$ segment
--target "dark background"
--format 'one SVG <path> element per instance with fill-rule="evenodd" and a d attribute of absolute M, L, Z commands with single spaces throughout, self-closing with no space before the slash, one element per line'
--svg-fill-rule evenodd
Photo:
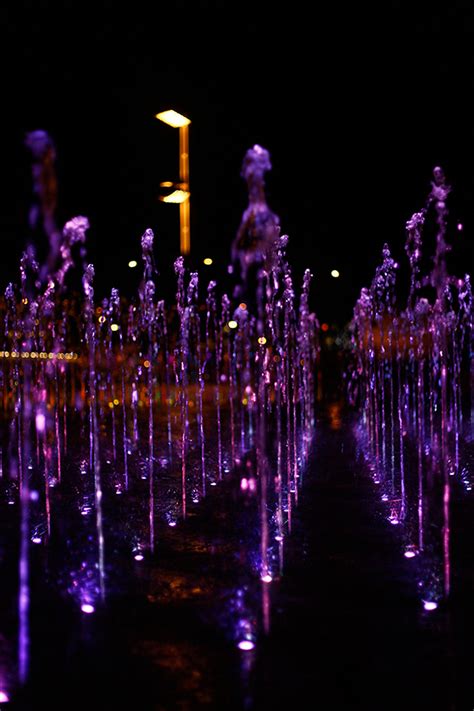
<path fill-rule="evenodd" d="M 180 2 L 129 4 L 122 11 L 113 3 L 63 3 L 60 10 L 48 3 L 14 2 L 1 8 L 1 103 L 2 151 L 0 191 L 1 289 L 17 274 L 17 262 L 28 236 L 27 217 L 31 184 L 28 156 L 22 142 L 26 131 L 41 128 L 50 132 L 56 142 L 60 195 L 59 221 L 80 213 L 90 217 L 89 254 L 96 267 L 98 296 L 115 286 L 132 295 L 141 275 L 127 268 L 128 259 L 140 259 L 139 238 L 147 226 L 156 231 L 155 253 L 164 294 L 171 289 L 172 263 L 179 249 L 178 207 L 158 203 L 159 182 L 178 178 L 178 131 L 156 121 L 154 113 L 171 107 L 191 117 L 190 138 L 192 231 L 192 267 L 209 255 L 216 261 L 211 268 L 200 267 L 201 274 L 224 282 L 230 247 L 248 198 L 239 170 L 246 149 L 259 142 L 272 152 L 273 169 L 267 180 L 268 203 L 280 215 L 283 232 L 290 234 L 290 257 L 298 281 L 305 266 L 315 273 L 313 301 L 321 319 L 341 326 L 349 319 L 360 288 L 370 282 L 385 240 L 404 266 L 404 224 L 411 214 L 423 206 L 434 165 L 442 165 L 454 189 L 450 204 L 454 270 L 463 271 L 472 267 L 474 17 L 470 1 L 420 8 L 411 3 L 384 2 L 379 9 L 355 3 L 348 8 L 336 2 L 327 5 L 287 3 L 280 10 L 273 3 Z M 342 272 L 339 281 L 329 277 L 333 267 Z M 465 226 L 461 233 L 455 229 L 458 220 Z"/>

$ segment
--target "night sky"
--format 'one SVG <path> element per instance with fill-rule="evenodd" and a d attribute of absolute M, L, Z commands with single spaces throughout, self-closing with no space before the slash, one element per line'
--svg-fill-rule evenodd
<path fill-rule="evenodd" d="M 170 285 L 171 267 L 179 247 L 178 207 L 157 202 L 160 181 L 178 179 L 178 132 L 156 121 L 154 113 L 171 107 L 191 117 L 190 144 L 192 267 L 209 255 L 216 261 L 212 268 L 200 268 L 201 275 L 224 280 L 231 244 L 248 198 L 240 170 L 244 152 L 256 142 L 270 150 L 274 169 L 267 180 L 269 206 L 281 216 L 282 231 L 290 236 L 289 254 L 298 280 L 306 266 L 314 272 L 313 304 L 322 319 L 342 325 L 348 320 L 361 287 L 370 282 L 385 240 L 404 266 L 404 222 L 425 203 L 433 166 L 442 165 L 454 189 L 451 202 L 454 269 L 472 269 L 474 171 L 473 164 L 474 15 L 471 2 L 457 2 L 421 11 L 409 3 L 383 2 L 379 11 L 364 5 L 331 3 L 310 19 L 303 5 L 289 3 L 280 11 L 270 3 L 184 2 L 133 4 L 120 11 L 114 3 L 95 3 L 93 11 L 82 3 L 63 3 L 61 11 L 52 11 L 45 2 L 16 2 L 0 9 L 2 84 L 2 145 L 0 208 L 0 237 L 2 241 L 1 288 L 17 273 L 17 261 L 28 237 L 27 219 L 30 184 L 29 159 L 22 141 L 27 130 L 46 129 L 56 141 L 60 194 L 59 221 L 84 213 L 90 219 L 89 253 L 96 266 L 98 296 L 115 286 L 132 295 L 140 275 L 127 268 L 128 259 L 139 258 L 139 238 L 147 226 L 156 231 L 156 257 L 164 293 Z M 333 267 L 342 272 L 339 281 L 328 276 Z M 464 232 L 454 229 L 460 220 Z"/>

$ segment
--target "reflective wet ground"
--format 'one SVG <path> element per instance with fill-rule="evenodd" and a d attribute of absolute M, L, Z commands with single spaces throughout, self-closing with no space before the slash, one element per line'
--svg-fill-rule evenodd
<path fill-rule="evenodd" d="M 471 669 L 474 620 L 472 611 L 474 547 L 472 533 L 474 510 L 471 497 L 453 496 L 452 559 L 453 583 L 451 601 L 430 612 L 423 608 L 418 586 L 424 572 L 419 558 L 405 559 L 400 528 L 389 524 L 385 505 L 367 471 L 357 446 L 351 415 L 333 400 L 320 413 L 312 460 L 305 478 L 292 533 L 285 545 L 284 575 L 270 584 L 260 583 L 252 572 L 252 551 L 259 547 L 252 502 L 243 504 L 238 473 L 218 484 L 178 527 L 161 526 L 155 556 L 136 562 L 118 541 L 109 544 L 109 580 L 107 602 L 92 614 L 80 614 L 72 598 L 61 593 L 42 572 L 55 569 L 54 551 L 37 551 L 51 560 L 32 561 L 31 672 L 27 687 L 12 694 L 10 709 L 110 708 L 171 710 L 214 709 L 389 709 L 393 708 L 472 709 L 474 694 Z M 11 659 L 15 658 L 15 613 L 9 573 L 8 516 L 2 522 L 4 586 L 0 592 L 2 607 L 1 654 L 6 684 Z M 255 638 L 254 650 L 238 649 L 239 639 Z M 264 610 L 270 619 L 270 632 L 265 636 L 262 623 Z"/>

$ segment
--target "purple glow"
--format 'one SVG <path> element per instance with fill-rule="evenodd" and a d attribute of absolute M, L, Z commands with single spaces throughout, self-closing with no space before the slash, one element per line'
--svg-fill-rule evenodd
<path fill-rule="evenodd" d="M 7 703 L 10 701 L 8 694 L 5 691 L 1 690 L 0 693 L 0 704 Z"/>
<path fill-rule="evenodd" d="M 411 550 L 406 550 L 404 553 L 404 557 L 408 558 L 409 559 L 414 558 L 416 555 L 415 551 Z"/>
<path fill-rule="evenodd" d="M 241 481 L 240 489 L 244 491 L 248 489 L 248 480 L 245 478 L 244 477 Z"/>
<path fill-rule="evenodd" d="M 432 601 L 423 601 L 423 606 L 426 611 L 432 611 L 436 609 L 437 609 L 438 605 L 436 602 Z"/>
<path fill-rule="evenodd" d="M 268 573 L 265 574 L 261 576 L 261 581 L 267 583 L 273 582 L 271 581 L 273 580 L 272 576 Z"/>
<path fill-rule="evenodd" d="M 143 554 L 139 553 L 136 553 L 134 557 L 135 560 L 138 561 L 143 561 L 144 559 L 144 558 Z"/>
<path fill-rule="evenodd" d="M 37 431 L 42 433 L 45 431 L 46 421 L 45 415 L 42 413 L 37 413 L 36 416 L 36 427 Z"/>
<path fill-rule="evenodd" d="M 462 231 L 463 229 L 463 225 L 462 223 L 458 223 L 457 225 L 457 229 L 458 231 Z"/>
<path fill-rule="evenodd" d="M 81 611 L 85 613 L 86 614 L 91 614 L 95 612 L 95 609 L 93 605 L 88 603 L 83 603 L 81 606 Z"/>
<path fill-rule="evenodd" d="M 42 540 L 39 536 L 35 536 L 31 539 L 33 544 L 39 544 L 43 541 Z"/>
<path fill-rule="evenodd" d="M 255 645 L 252 641 L 248 640 L 241 640 L 237 645 L 240 650 L 245 651 L 250 651 L 254 649 Z"/>

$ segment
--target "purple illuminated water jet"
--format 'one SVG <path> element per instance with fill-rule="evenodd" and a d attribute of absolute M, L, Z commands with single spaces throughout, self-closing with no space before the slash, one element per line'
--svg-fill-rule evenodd
<path fill-rule="evenodd" d="M 473 299 L 469 274 L 460 279 L 448 273 L 446 257 L 451 248 L 447 240 L 449 233 L 447 202 L 451 189 L 441 168 L 435 167 L 426 205 L 407 221 L 405 250 L 409 264 L 409 287 L 405 305 L 399 295 L 395 277 L 399 267 L 392 258 L 388 246 L 384 244 L 381 261 L 370 287 L 362 290 L 355 307 L 352 325 L 352 363 L 347 374 L 349 399 L 362 410 L 357 434 L 375 483 L 379 484 L 381 500 L 388 506 L 387 517 L 391 524 L 398 525 L 406 546 L 404 556 L 429 560 L 421 587 L 424 594 L 434 595 L 438 599 L 449 597 L 451 582 L 451 508 L 452 492 L 462 471 L 461 454 L 466 383 L 473 368 L 472 348 L 469 344 L 472 334 Z M 432 220 L 435 224 L 436 238 L 431 268 L 426 274 L 423 267 L 424 231 Z M 425 610 L 435 609 L 437 602 L 424 602 Z"/>
<path fill-rule="evenodd" d="M 147 568 L 133 563 L 158 557 L 160 537 L 179 539 L 186 527 L 177 524 L 197 509 L 208 493 L 213 505 L 220 506 L 230 487 L 242 508 L 249 506 L 249 542 L 243 541 L 248 577 L 258 594 L 259 612 L 244 610 L 245 619 L 233 638 L 241 651 L 254 650 L 259 617 L 265 634 L 270 628 L 270 583 L 283 573 L 283 548 L 298 502 L 315 426 L 314 415 L 318 321 L 309 308 L 310 270 L 297 285 L 286 257 L 288 238 L 279 234 L 279 220 L 265 202 L 263 175 L 271 166 L 268 152 L 256 145 L 247 153 L 243 170 L 249 189 L 249 201 L 234 249 L 234 258 L 240 261 L 244 280 L 255 266 L 255 282 L 244 301 L 222 292 L 218 280 L 203 284 L 196 272 L 189 272 L 182 256 L 175 261 L 176 297 L 170 304 L 159 298 L 160 283 L 155 264 L 156 243 L 151 228 L 140 239 L 143 273 L 134 296 L 126 300 L 114 287 L 99 301 L 94 288 L 95 267 L 86 260 L 87 217 L 74 216 L 54 238 L 46 266 L 37 263 L 33 246 L 21 258 L 19 284 L 9 283 L 0 306 L 2 323 L 1 361 L 3 421 L 9 440 L 7 450 L 1 452 L 0 493 L 14 519 L 20 531 L 17 677 L 20 684 L 27 681 L 30 658 L 30 555 L 39 579 L 47 567 L 46 582 L 74 600 L 76 614 L 91 615 L 105 604 L 113 586 L 122 549 L 135 576 L 143 575 Z M 75 267 L 82 277 L 82 293 L 73 295 L 67 288 Z M 52 204 L 44 212 L 54 229 Z M 253 234 L 258 244 L 247 243 Z"/>

